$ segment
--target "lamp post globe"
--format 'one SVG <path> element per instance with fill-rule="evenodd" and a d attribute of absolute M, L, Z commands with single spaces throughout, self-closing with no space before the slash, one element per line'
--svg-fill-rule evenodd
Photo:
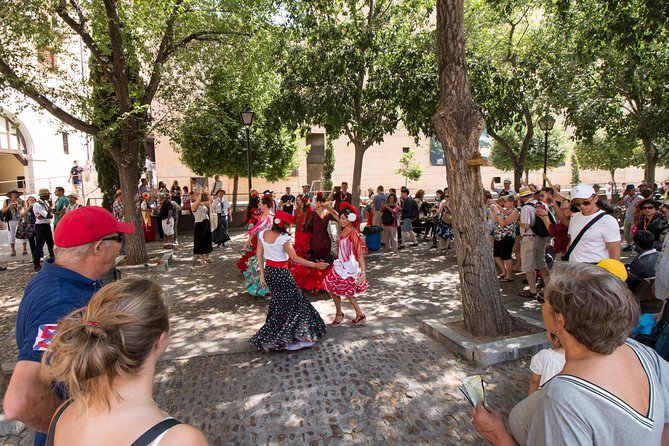
<path fill-rule="evenodd" d="M 548 145 L 548 134 L 552 129 L 555 123 L 555 118 L 550 115 L 551 114 L 546 114 L 539 119 L 538 124 L 539 128 L 544 132 L 545 139 L 544 144 L 543 174 L 543 187 L 546 187 L 547 159 Z"/>
<path fill-rule="evenodd" d="M 252 187 L 251 159 L 250 152 L 250 126 L 252 125 L 255 114 L 251 109 L 247 102 L 240 113 L 240 117 L 241 123 L 245 126 L 246 130 L 247 148 L 247 166 L 248 188 L 250 194 Z"/>

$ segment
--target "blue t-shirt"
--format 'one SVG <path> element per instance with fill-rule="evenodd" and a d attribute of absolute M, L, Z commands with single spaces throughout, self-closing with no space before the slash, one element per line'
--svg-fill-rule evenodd
<path fill-rule="evenodd" d="M 383 193 L 377 193 L 373 198 L 373 202 L 374 210 L 379 211 L 381 210 L 381 207 L 382 203 L 387 203 L 388 201 L 387 195 Z"/>
<path fill-rule="evenodd" d="M 19 350 L 18 361 L 29 361 L 40 362 L 43 354 L 48 348 L 54 336 L 58 321 L 75 310 L 86 306 L 93 295 L 101 286 L 100 281 L 94 281 L 68 269 L 55 265 L 52 259 L 48 259 L 44 264 L 40 272 L 36 274 L 26 287 L 18 312 L 16 324 L 16 339 Z M 46 439 L 46 435 L 42 433 L 36 433 L 34 439 L 34 446 L 44 446 Z"/>

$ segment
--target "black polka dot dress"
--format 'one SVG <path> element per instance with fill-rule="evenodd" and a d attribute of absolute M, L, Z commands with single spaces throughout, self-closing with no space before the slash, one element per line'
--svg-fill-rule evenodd
<path fill-rule="evenodd" d="M 265 323 L 255 335 L 250 340 L 251 344 L 266 351 L 275 350 L 282 350 L 299 343 L 313 343 L 325 335 L 326 331 L 326 326 L 318 312 L 305 297 L 295 282 L 288 268 L 284 267 L 265 266 L 265 281 L 271 293 L 271 298 Z"/>

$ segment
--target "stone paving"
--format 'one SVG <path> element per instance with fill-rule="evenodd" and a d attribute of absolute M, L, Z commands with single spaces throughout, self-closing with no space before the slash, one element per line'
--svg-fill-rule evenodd
<path fill-rule="evenodd" d="M 486 378 L 490 406 L 506 411 L 527 394 L 529 358 L 482 369 L 459 358 L 419 330 L 420 319 L 451 315 L 459 311 L 457 268 L 453 257 L 439 256 L 425 244 L 402 251 L 398 259 L 374 252 L 368 258 L 369 291 L 360 302 L 369 319 L 364 326 L 352 327 L 349 323 L 354 311 L 344 306 L 347 318 L 342 327 L 329 329 L 325 338 L 312 349 L 293 353 L 259 354 L 248 345 L 248 339 L 264 322 L 268 302 L 243 294 L 240 272 L 234 267 L 242 246 L 241 235 L 235 236 L 232 246 L 214 250 L 214 265 L 193 266 L 192 241 L 187 235 L 180 235 L 181 244 L 167 273 L 149 274 L 168 290 L 172 315 L 172 343 L 156 375 L 156 399 L 161 406 L 175 416 L 203 430 L 212 444 L 440 444 L 467 445 L 486 444 L 474 431 L 470 421 L 469 406 L 457 389 L 462 377 L 480 372 Z M 15 360 L 14 320 L 24 285 L 32 275 L 30 264 L 0 254 L 0 263 L 13 259 L 0 286 L 0 356 L 2 362 Z M 539 305 L 514 296 L 522 287 L 519 276 L 515 282 L 504 286 L 504 300 L 507 305 L 539 319 Z M 334 307 L 326 293 L 308 296 L 327 323 L 334 317 Z M 31 435 L 26 429 L 21 436 L 0 437 L 0 445 L 29 444 Z M 157 243 L 148 246 L 157 251 Z"/>

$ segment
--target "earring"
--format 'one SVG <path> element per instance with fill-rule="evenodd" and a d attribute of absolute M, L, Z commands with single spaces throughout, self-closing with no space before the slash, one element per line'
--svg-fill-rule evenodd
<path fill-rule="evenodd" d="M 555 335 L 559 335 L 561 332 L 562 331 L 558 330 L 555 332 Z"/>

